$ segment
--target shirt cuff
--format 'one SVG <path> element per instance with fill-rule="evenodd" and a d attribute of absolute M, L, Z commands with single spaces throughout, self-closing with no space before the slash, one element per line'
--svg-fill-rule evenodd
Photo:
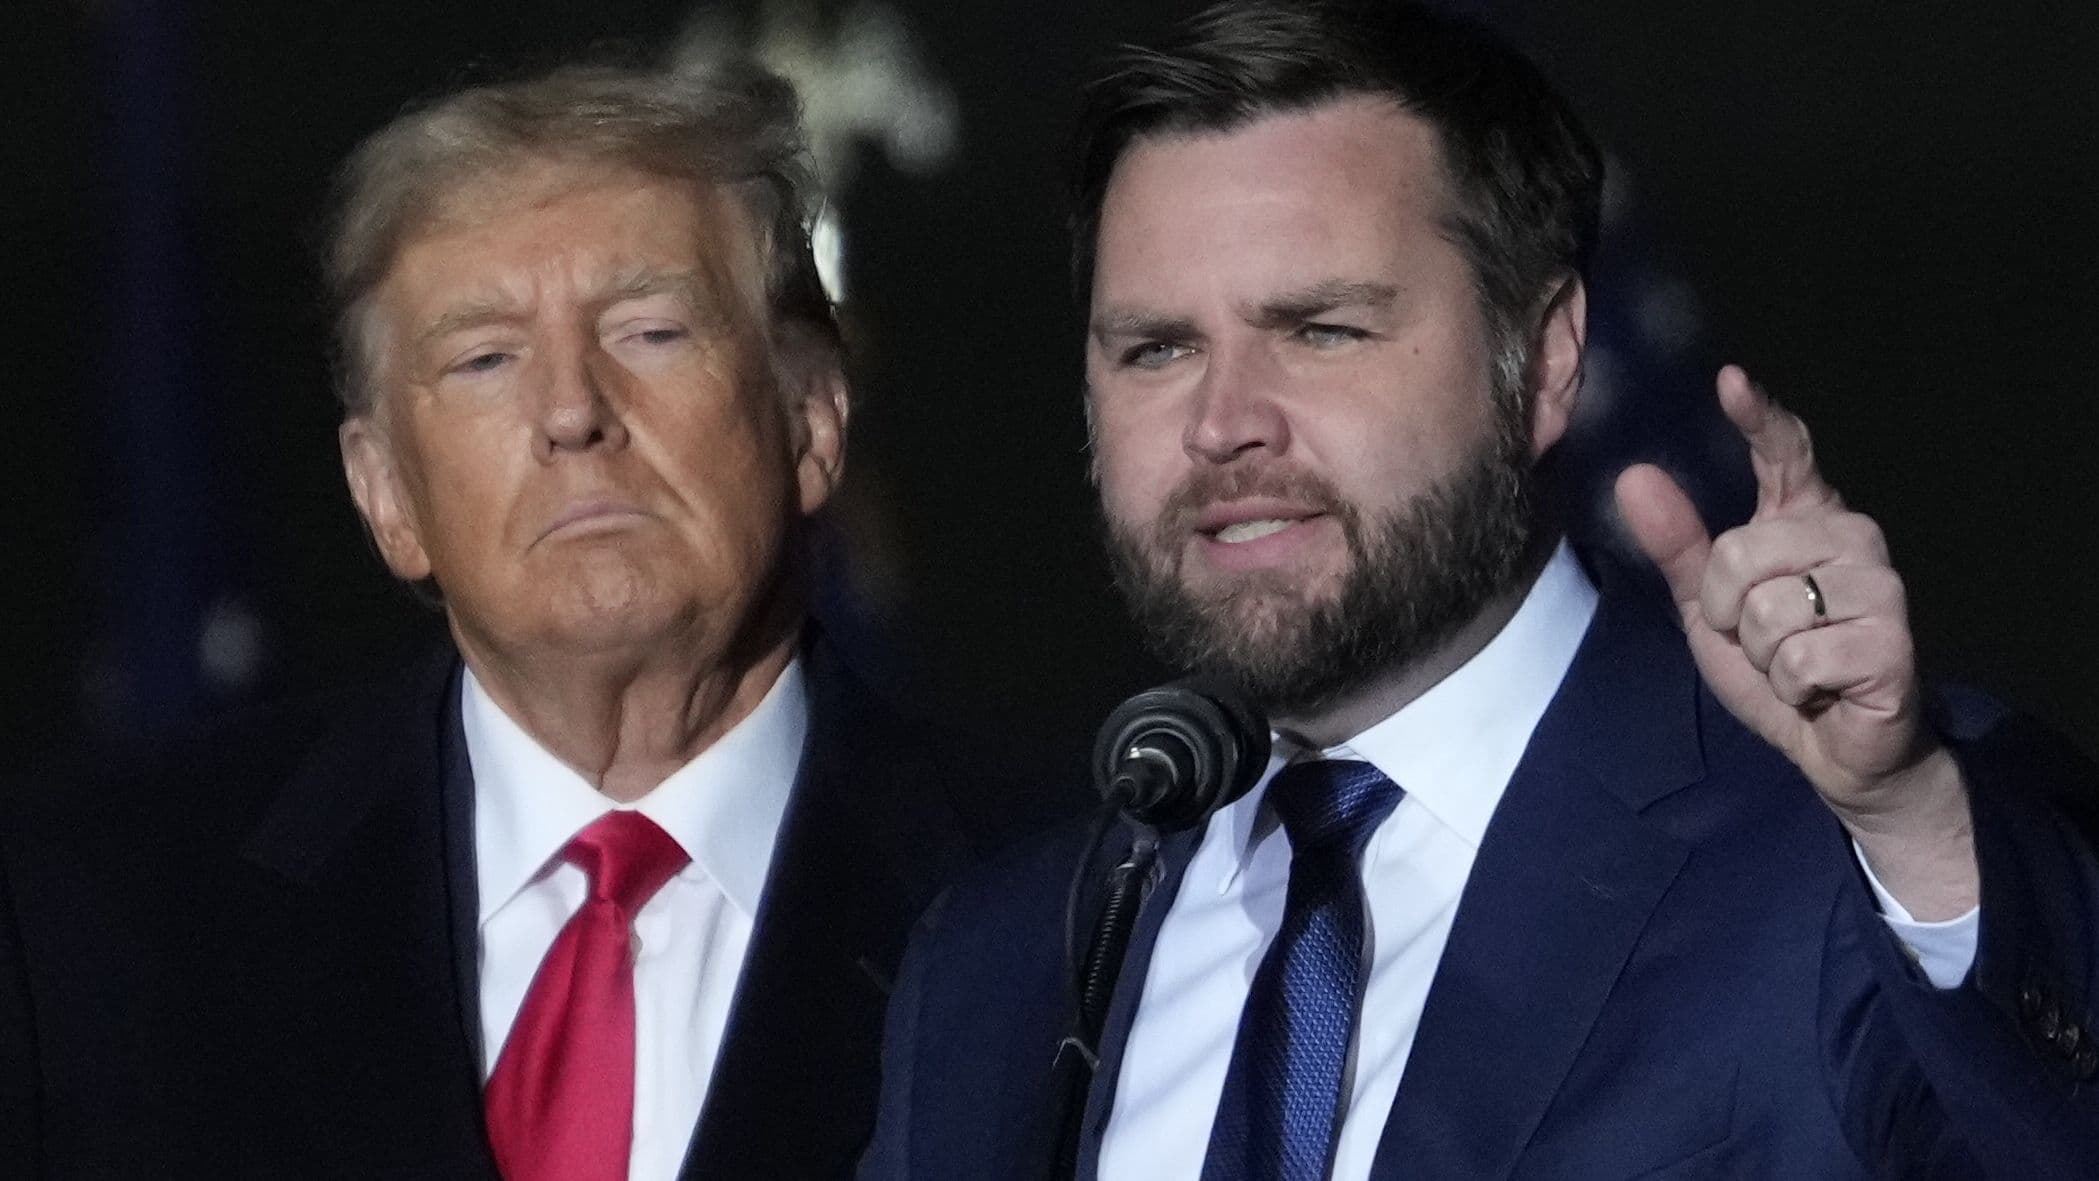
<path fill-rule="evenodd" d="M 1920 922 L 1885 888 L 1875 875 L 1861 847 L 1853 840 L 1854 854 L 1877 901 L 1884 921 L 1933 985 L 1940 989 L 1956 988 L 1965 979 L 1975 959 L 1979 936 L 1979 906 L 1956 918 L 1934 922 Z"/>

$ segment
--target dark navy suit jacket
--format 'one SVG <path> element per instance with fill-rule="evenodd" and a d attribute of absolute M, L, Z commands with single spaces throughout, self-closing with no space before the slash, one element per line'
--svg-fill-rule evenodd
<path fill-rule="evenodd" d="M 1640 603 L 1608 597 L 1494 814 L 1463 896 L 1373 1168 L 1376 1178 L 1854 1178 L 1880 1176 L 2099 1177 L 2099 1048 L 2090 1045 L 2099 891 L 2081 761 L 1991 710 L 1967 704 L 1944 717 L 1973 788 L 1985 884 L 1980 957 L 1967 985 L 1940 993 L 1922 979 L 1882 922 L 1842 829 L 1792 766 L 1733 719 L 1704 689 L 1674 623 Z M 1084 837 L 1069 829 L 968 877 L 929 911 L 914 939 L 890 1012 L 877 1138 L 862 1166 L 863 1180 L 1039 1177 L 1051 1064 L 1070 1004 L 1063 932 L 1066 889 Z M 1172 901 L 1194 837 L 1167 845 L 1164 878 L 1146 906 L 1110 1015 L 1082 1136 L 1082 1175 L 1090 1174 L 1158 921 Z"/>
<path fill-rule="evenodd" d="M 217 733 L 125 775 L 39 783 L 0 815 L 0 1177 L 496 1178 L 482 1129 L 471 780 L 457 721 L 457 659 L 449 652 L 371 692 Z M 807 655 L 812 717 L 804 761 L 781 832 L 711 1090 L 687 1161 L 686 1178 L 818 1178 L 848 1175 L 872 1124 L 882 1009 L 910 925 L 977 836 L 1000 840 L 994 797 L 933 761 L 942 746 L 899 720 L 821 644 Z"/>

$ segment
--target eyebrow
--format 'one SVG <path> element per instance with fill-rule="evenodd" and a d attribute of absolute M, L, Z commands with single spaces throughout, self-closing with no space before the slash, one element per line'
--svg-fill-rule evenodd
<path fill-rule="evenodd" d="M 454 333 L 493 324 L 514 321 L 523 317 L 523 311 L 515 302 L 506 298 L 497 297 L 479 299 L 450 309 L 433 318 L 416 336 L 417 343 L 426 344 Z"/>
<path fill-rule="evenodd" d="M 598 301 L 606 305 L 662 294 L 672 294 L 699 318 L 711 325 L 726 318 L 717 301 L 708 297 L 709 287 L 692 271 L 664 271 L 643 269 L 616 275 Z M 433 318 L 417 336 L 419 342 L 427 343 L 461 331 L 524 319 L 528 313 L 514 300 L 502 295 L 477 299 L 448 310 Z"/>
<path fill-rule="evenodd" d="M 716 302 L 708 297 L 709 287 L 691 270 L 665 271 L 643 269 L 619 274 L 609 286 L 607 304 L 661 294 L 673 294 L 695 311 L 711 307 Z"/>
<path fill-rule="evenodd" d="M 1090 324 L 1090 333 L 1097 341 L 1117 337 L 1133 337 L 1171 341 L 1190 340 L 1198 334 L 1192 321 L 1185 317 L 1136 309 L 1110 309 L 1096 316 Z"/>
<path fill-rule="evenodd" d="M 1382 309 L 1393 305 L 1401 291 L 1395 284 L 1368 280 L 1329 279 L 1261 300 L 1257 305 L 1242 305 L 1240 314 L 1247 323 L 1266 330 L 1295 325 L 1342 307 L 1359 306 Z M 1139 309 L 1109 308 L 1090 322 L 1089 333 L 1099 341 L 1119 337 L 1166 341 L 1186 341 L 1200 335 L 1191 318 Z"/>
<path fill-rule="evenodd" d="M 1389 283 L 1365 280 L 1327 279 L 1297 290 L 1269 297 L 1241 314 L 1248 323 L 1261 328 L 1276 328 L 1294 325 L 1343 307 L 1357 306 L 1379 309 L 1390 307 L 1399 296 L 1399 287 Z"/>
<path fill-rule="evenodd" d="M 689 269 L 673 271 L 640 269 L 616 275 L 600 302 L 606 308 L 630 300 L 666 294 L 673 295 L 693 317 L 695 329 L 708 332 L 721 330 L 733 322 L 734 313 L 719 284 L 711 282 L 699 271 Z"/>

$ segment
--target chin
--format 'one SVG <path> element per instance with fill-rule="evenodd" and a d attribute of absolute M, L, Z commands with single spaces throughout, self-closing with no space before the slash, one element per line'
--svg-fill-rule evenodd
<path fill-rule="evenodd" d="M 543 645 L 552 650 L 577 655 L 614 655 L 662 648 L 675 638 L 675 629 L 656 620 L 635 618 L 635 616 L 560 618 L 541 631 Z"/>
<path fill-rule="evenodd" d="M 605 563 L 563 584 L 544 600 L 540 631 L 551 644 L 572 649 L 613 650 L 666 641 L 691 620 L 694 614 L 689 595 L 682 595 L 622 563 Z"/>
<path fill-rule="evenodd" d="M 1251 599 L 1234 599 L 1216 612 L 1227 627 L 1220 633 L 1231 635 L 1234 643 L 1252 651 L 1265 651 L 1295 648 L 1302 643 L 1301 635 L 1308 617 L 1319 611 L 1333 609 L 1329 600 L 1306 596 L 1266 595 Z"/>
<path fill-rule="evenodd" d="M 1272 630 L 1308 612 L 1331 606 L 1338 600 L 1341 576 L 1328 574 L 1313 575 L 1298 568 L 1229 575 L 1196 581 L 1184 580 L 1181 585 L 1182 593 L 1192 601 L 1246 629 Z"/>

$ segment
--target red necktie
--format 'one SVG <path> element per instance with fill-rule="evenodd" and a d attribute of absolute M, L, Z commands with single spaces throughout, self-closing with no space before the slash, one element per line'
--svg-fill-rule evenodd
<path fill-rule="evenodd" d="M 505 1181 L 624 1181 L 628 1173 L 633 1123 L 635 1018 L 631 923 L 641 908 L 690 858 L 677 842 L 652 821 L 635 811 L 612 811 L 587 827 L 565 847 L 562 857 L 588 874 L 590 889 L 582 907 L 560 931 L 532 982 L 486 1087 L 485 1104 L 490 1141 Z"/>

